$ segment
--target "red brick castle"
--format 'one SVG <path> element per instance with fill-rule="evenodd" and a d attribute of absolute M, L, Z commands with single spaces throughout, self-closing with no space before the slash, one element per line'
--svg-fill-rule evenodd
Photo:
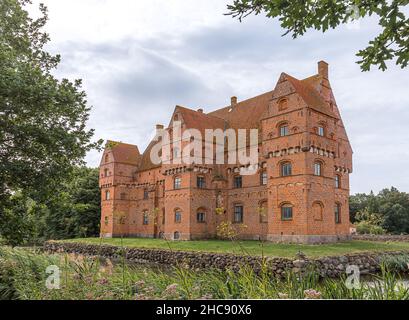
<path fill-rule="evenodd" d="M 102 196 L 101 237 L 165 237 L 172 240 L 207 239 L 216 237 L 221 223 L 227 223 L 233 227 L 240 227 L 240 237 L 247 239 L 266 239 L 272 241 L 311 243 L 328 242 L 347 239 L 349 235 L 349 175 L 352 171 L 352 150 L 328 78 L 328 64 L 322 60 L 318 65 L 318 74 L 302 80 L 297 79 L 283 73 L 273 90 L 253 98 L 239 102 L 232 96 L 230 105 L 209 113 L 176 106 L 168 127 L 157 125 L 157 130 L 171 131 L 173 122 L 181 122 L 181 130 L 196 129 L 203 134 L 206 129 L 259 129 L 257 172 L 251 175 L 241 175 L 241 170 L 246 164 L 155 164 L 151 158 L 151 153 L 157 141 L 152 141 L 142 155 L 135 145 L 108 141 L 100 165 L 100 185 Z M 171 157 L 179 151 L 172 146 L 176 143 L 171 139 L 169 143 L 172 148 Z M 213 147 L 205 144 L 203 149 Z"/>

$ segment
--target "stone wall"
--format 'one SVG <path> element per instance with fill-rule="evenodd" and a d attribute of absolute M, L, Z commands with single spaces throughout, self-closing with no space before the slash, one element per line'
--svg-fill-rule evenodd
<path fill-rule="evenodd" d="M 353 235 L 352 238 L 354 240 L 376 241 L 386 242 L 390 241 L 399 242 L 409 242 L 409 235 Z"/>
<path fill-rule="evenodd" d="M 58 242 L 50 241 L 45 243 L 44 250 L 51 253 L 59 252 L 72 253 L 91 256 L 99 256 L 112 259 L 122 258 L 125 253 L 126 259 L 131 262 L 150 263 L 165 265 L 177 265 L 188 266 L 194 269 L 209 269 L 214 268 L 222 270 L 229 269 L 236 270 L 244 264 L 251 266 L 256 272 L 260 271 L 260 266 L 262 261 L 261 257 L 253 256 L 244 256 L 228 254 L 176 251 L 152 249 L 130 248 L 122 248 L 117 246 L 76 243 Z M 313 268 L 323 277 L 338 277 L 345 273 L 348 265 L 355 265 L 359 267 L 361 274 L 377 273 L 380 269 L 380 264 L 383 258 L 387 256 L 398 256 L 407 255 L 409 258 L 409 251 L 402 252 L 368 253 L 352 254 L 314 259 L 309 259 L 301 254 L 295 259 L 271 257 L 267 259 L 269 268 L 275 276 L 284 276 L 286 272 L 290 271 L 297 272 L 304 272 Z"/>

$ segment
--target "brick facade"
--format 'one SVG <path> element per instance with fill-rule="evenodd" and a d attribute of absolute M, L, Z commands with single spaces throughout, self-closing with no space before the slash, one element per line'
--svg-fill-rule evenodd
<path fill-rule="evenodd" d="M 282 73 L 273 91 L 239 102 L 233 97 L 229 106 L 207 114 L 200 109 L 196 111 L 178 106 L 174 110 L 169 126 L 166 130 L 171 130 L 173 121 L 181 121 L 182 131 L 195 128 L 203 134 L 205 129 L 259 129 L 259 161 L 257 174 L 241 176 L 242 185 L 239 189 L 234 183 L 235 177 L 240 176 L 240 165 L 230 164 L 195 165 L 179 164 L 154 165 L 151 161 L 150 154 L 156 142 L 152 141 L 142 155 L 135 145 L 113 142 L 107 143 L 100 166 L 100 184 L 102 196 L 101 236 L 108 237 L 126 236 L 131 237 L 162 237 L 185 240 L 217 237 L 217 225 L 226 220 L 240 228 L 240 237 L 247 239 L 265 239 L 273 241 L 310 243 L 335 241 L 349 238 L 349 175 L 352 171 L 352 151 L 328 78 L 328 64 L 322 61 L 318 63 L 318 74 L 301 81 Z M 235 221 L 234 212 L 242 208 L 243 222 Z M 173 149 L 177 141 L 170 140 Z M 213 147 L 205 144 L 204 149 Z M 158 124 L 157 129 L 164 128 Z"/>

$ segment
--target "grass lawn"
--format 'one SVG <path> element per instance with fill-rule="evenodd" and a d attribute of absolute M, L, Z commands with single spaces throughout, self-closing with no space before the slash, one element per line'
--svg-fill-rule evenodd
<path fill-rule="evenodd" d="M 330 256 L 371 251 L 390 251 L 409 250 L 409 242 L 391 242 L 387 243 L 383 242 L 357 241 L 343 242 L 331 244 L 315 245 L 284 244 L 264 243 L 263 249 L 259 241 L 240 241 L 241 245 L 249 255 L 260 255 L 264 249 L 265 256 L 286 257 L 294 257 L 299 250 L 310 257 Z M 157 239 L 147 239 L 125 238 L 121 240 L 117 238 L 111 239 L 88 238 L 86 239 L 79 239 L 63 240 L 66 242 L 78 242 L 96 244 L 123 245 L 127 247 L 149 248 L 160 249 L 169 249 L 169 244 L 173 250 L 196 251 L 207 252 L 230 253 L 240 254 L 243 252 L 238 244 L 228 241 L 217 240 L 187 241 L 171 241 L 167 243 L 165 240 Z"/>

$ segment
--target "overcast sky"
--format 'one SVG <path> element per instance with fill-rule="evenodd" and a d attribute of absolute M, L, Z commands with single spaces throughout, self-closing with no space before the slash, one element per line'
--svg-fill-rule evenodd
<path fill-rule="evenodd" d="M 62 55 L 62 61 L 56 76 L 72 79 L 82 78 L 90 103 L 93 107 L 88 127 L 96 129 L 96 138 L 110 139 L 139 145 L 141 152 L 146 146 L 157 123 L 167 124 L 176 104 L 196 109 L 200 107 L 208 112 L 228 104 L 231 96 L 236 95 L 242 100 L 273 89 L 282 71 L 300 79 L 315 74 L 317 61 L 326 60 L 330 65 L 330 79 L 354 152 L 354 172 L 351 176 L 351 193 L 376 191 L 386 187 L 395 186 L 404 191 L 409 191 L 409 69 L 403 70 L 392 65 L 386 72 L 376 71 L 361 73 L 355 53 L 366 45 L 379 31 L 376 20 L 370 19 L 326 33 L 312 32 L 294 41 L 290 36 L 280 37 L 283 32 L 276 21 L 260 16 L 247 18 L 242 24 L 226 15 L 227 0 L 44 0 L 33 3 L 43 2 L 48 6 L 50 19 L 47 28 L 52 40 L 48 50 Z M 100 154 L 92 152 L 86 157 L 89 166 L 98 166 Z"/>

